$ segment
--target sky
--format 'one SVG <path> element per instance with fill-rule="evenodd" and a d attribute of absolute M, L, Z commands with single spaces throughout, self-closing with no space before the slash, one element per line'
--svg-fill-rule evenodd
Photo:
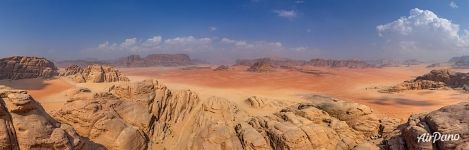
<path fill-rule="evenodd" d="M 271 57 L 282 57 L 302 59 L 321 58 L 356 59 L 416 59 L 428 61 L 442 61 L 454 56 L 469 55 L 469 1 L 463 0 L 341 0 L 215 0 L 98 0 L 1 0 L 0 5 L 0 57 L 19 55 L 41 56 L 56 60 L 95 58 L 100 59 L 109 59 L 134 54 L 145 55 L 155 53 L 185 53 L 194 58 L 214 62 L 228 63 L 240 58 Z"/>

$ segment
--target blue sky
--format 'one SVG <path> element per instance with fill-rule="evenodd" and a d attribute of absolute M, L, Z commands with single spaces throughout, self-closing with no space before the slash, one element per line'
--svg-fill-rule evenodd
<path fill-rule="evenodd" d="M 414 58 L 428 60 L 446 59 L 451 56 L 469 54 L 469 37 L 464 30 L 469 30 L 469 1 L 457 0 L 453 1 L 435 0 L 341 0 L 314 1 L 304 0 L 173 0 L 154 1 L 146 0 L 98 0 L 2 0 L 0 4 L 0 56 L 21 55 L 39 55 L 55 59 L 94 58 L 106 59 L 135 53 L 144 55 L 151 53 L 187 53 L 197 58 L 221 61 L 231 61 L 237 58 L 271 56 L 301 58 L 325 57 L 342 58 L 361 58 L 365 59 L 390 57 L 395 58 Z M 425 16 L 427 11 L 437 15 L 431 20 L 436 20 L 423 25 L 414 25 L 420 21 L 411 19 L 411 11 L 416 9 L 421 10 L 416 16 Z M 391 23 L 402 17 L 409 17 L 407 27 L 414 29 L 409 33 L 403 33 L 401 26 Z M 445 20 L 450 22 L 450 28 L 441 27 L 437 24 L 448 25 Z M 459 26 L 454 36 L 452 25 Z M 379 31 L 377 26 L 391 24 Z"/>

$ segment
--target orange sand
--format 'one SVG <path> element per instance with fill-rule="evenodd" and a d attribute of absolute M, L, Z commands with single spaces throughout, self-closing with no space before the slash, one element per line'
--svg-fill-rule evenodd
<path fill-rule="evenodd" d="M 52 79 L 48 80 L 38 79 L 23 79 L 21 80 L 14 80 L 16 81 L 8 80 L 4 80 L 0 81 L 0 85 L 4 85 L 12 88 L 17 89 L 27 90 L 30 95 L 36 100 L 42 104 L 46 111 L 51 111 L 51 108 L 60 108 L 66 100 L 66 98 L 62 96 L 58 97 L 57 96 L 74 86 L 67 82 L 62 79 Z M 52 102 L 51 99 L 55 100 L 59 102 Z"/>
<path fill-rule="evenodd" d="M 378 93 L 376 87 L 390 86 L 426 73 L 431 70 L 421 66 L 413 66 L 409 67 L 396 67 L 376 69 L 336 69 L 312 68 L 319 71 L 323 74 L 310 74 L 293 71 L 281 70 L 269 73 L 254 73 L 244 71 L 244 67 L 229 71 L 213 71 L 209 69 L 184 70 L 178 69 L 144 68 L 125 68 L 120 70 L 134 79 L 153 78 L 157 79 L 172 87 L 191 89 L 199 92 L 203 95 L 212 95 L 224 97 L 232 97 L 239 99 L 254 95 L 275 98 L 279 97 L 292 96 L 300 97 L 300 95 L 311 94 L 316 94 L 332 96 L 341 99 L 361 103 L 371 107 L 379 112 L 396 117 L 405 118 L 414 113 L 424 112 L 434 110 L 446 105 L 457 103 L 468 99 L 467 95 L 455 90 L 444 90 L 432 91 L 428 90 L 420 91 L 408 91 L 394 94 Z"/>

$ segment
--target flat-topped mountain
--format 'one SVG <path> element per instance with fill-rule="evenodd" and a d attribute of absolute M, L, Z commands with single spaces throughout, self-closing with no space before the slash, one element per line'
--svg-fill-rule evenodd
<path fill-rule="evenodd" d="M 152 54 L 150 55 L 145 56 L 147 57 L 142 57 L 139 55 L 132 55 L 125 57 L 117 59 L 114 63 L 116 66 L 129 67 L 141 67 L 162 66 L 181 66 L 194 64 L 191 58 L 186 54 Z"/>
<path fill-rule="evenodd" d="M 48 78 L 52 77 L 57 74 L 57 68 L 54 63 L 47 59 L 38 57 L 18 56 L 11 57 L 5 58 L 0 59 L 0 80 L 5 79 L 12 79 L 12 80 L 32 78 Z"/>

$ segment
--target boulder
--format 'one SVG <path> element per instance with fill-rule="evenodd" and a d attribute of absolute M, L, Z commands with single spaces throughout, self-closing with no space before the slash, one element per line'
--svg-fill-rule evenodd
<path fill-rule="evenodd" d="M 11 57 L 5 58 L 0 59 L 0 80 L 5 79 L 9 79 L 13 80 L 33 78 L 50 78 L 57 75 L 57 69 L 52 61 L 42 58 L 36 57 L 18 56 Z"/>

